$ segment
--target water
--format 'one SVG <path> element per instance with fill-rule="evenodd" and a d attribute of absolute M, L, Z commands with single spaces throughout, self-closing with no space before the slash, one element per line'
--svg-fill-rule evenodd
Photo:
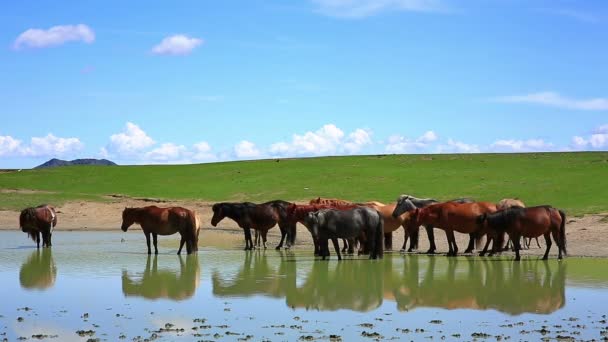
<path fill-rule="evenodd" d="M 99 232 L 55 232 L 53 249 L 37 251 L 21 232 L 0 232 L 0 338 L 11 340 L 41 334 L 63 341 L 80 341 L 92 337 L 110 341 L 155 338 L 162 340 L 279 340 L 291 341 L 308 336 L 315 339 L 329 339 L 330 335 L 337 335 L 346 341 L 366 339 L 362 334 L 388 339 L 425 340 L 430 337 L 451 340 L 471 340 L 475 333 L 486 334 L 489 341 L 497 337 L 525 340 L 571 336 L 576 339 L 601 339 L 608 331 L 606 320 L 608 297 L 608 260 L 571 258 L 561 262 L 554 259 L 542 261 L 534 257 L 515 264 L 507 258 L 497 259 L 389 254 L 381 262 L 362 259 L 324 262 L 316 260 L 307 249 L 286 253 L 272 250 L 248 252 L 206 247 L 196 256 L 176 256 L 177 239 L 165 238 L 158 242 L 161 255 L 149 257 L 146 253 L 144 238 L 141 233 Z M 92 330 L 91 335 L 78 336 L 78 330 Z"/>

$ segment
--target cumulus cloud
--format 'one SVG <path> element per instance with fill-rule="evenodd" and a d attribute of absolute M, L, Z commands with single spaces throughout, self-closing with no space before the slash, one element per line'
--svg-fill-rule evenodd
<path fill-rule="evenodd" d="M 95 39 L 95 35 L 92 29 L 88 26 L 83 24 L 77 25 L 62 25 L 52 27 L 46 30 L 42 29 L 28 29 L 19 35 L 14 42 L 13 47 L 18 50 L 24 48 L 43 48 L 56 46 L 73 41 L 81 41 L 88 44 L 92 43 Z"/>
<path fill-rule="evenodd" d="M 203 142 L 205 141 L 194 144 L 192 150 L 192 159 L 196 161 L 212 161 L 217 159 L 217 157 L 213 152 L 212 154 L 212 149 L 210 145 L 206 142 Z"/>
<path fill-rule="evenodd" d="M 490 150 L 494 152 L 536 152 L 549 151 L 554 150 L 553 144 L 545 142 L 544 140 L 540 139 L 517 140 L 511 139 L 503 139 L 495 141 L 490 147 Z"/>
<path fill-rule="evenodd" d="M 387 11 L 411 11 L 424 12 L 443 11 L 443 6 L 440 0 L 435 0 L 311 0 L 317 7 L 318 12 L 329 16 L 345 18 L 362 18 L 378 14 Z"/>
<path fill-rule="evenodd" d="M 259 158 L 262 154 L 257 148 L 254 143 L 244 140 L 234 146 L 234 152 L 237 158 L 242 159 Z"/>
<path fill-rule="evenodd" d="M 61 138 L 49 133 L 47 136 L 41 137 L 32 137 L 29 145 L 24 145 L 21 141 L 10 136 L 0 136 L 0 156 L 40 157 L 57 157 L 75 154 L 83 149 L 84 145 L 78 138 Z"/>
<path fill-rule="evenodd" d="M 155 141 L 150 137 L 137 125 L 128 121 L 123 132 L 111 135 L 109 144 L 105 149 L 106 155 L 118 154 L 120 156 L 130 156 L 147 148 L 155 144 Z"/>
<path fill-rule="evenodd" d="M 355 154 L 359 152 L 362 148 L 372 143 L 371 137 L 371 133 L 367 130 L 362 129 L 358 128 L 354 132 L 350 133 L 347 140 L 344 144 L 344 149 L 346 153 L 351 154 Z"/>
<path fill-rule="evenodd" d="M 269 151 L 272 156 L 313 156 L 339 154 L 355 154 L 368 145 L 372 143 L 371 137 L 372 133 L 368 130 L 359 128 L 355 130 L 346 136 L 343 130 L 332 124 L 326 124 L 317 130 L 305 132 L 304 134 L 293 134 L 291 142 L 278 142 L 271 145 Z"/>
<path fill-rule="evenodd" d="M 447 142 L 447 144 L 439 145 L 437 149 L 437 153 L 477 153 L 481 152 L 480 148 L 474 144 L 469 144 L 459 141 L 454 140 L 450 138 Z"/>
<path fill-rule="evenodd" d="M 599 149 L 608 148 L 608 124 L 600 126 L 593 130 L 593 133 L 586 137 L 576 136 L 572 137 L 572 144 L 574 148 L 578 150 L 591 149 Z"/>
<path fill-rule="evenodd" d="M 188 151 L 184 145 L 179 145 L 172 143 L 164 143 L 159 147 L 152 150 L 146 153 L 145 156 L 146 161 L 165 162 L 176 161 L 180 160 L 185 159 Z"/>
<path fill-rule="evenodd" d="M 493 101 L 507 103 L 525 103 L 542 105 L 565 109 L 595 111 L 599 111 L 608 110 L 608 98 L 575 99 L 566 97 L 554 92 L 539 92 L 524 95 L 506 96 L 494 98 Z"/>
<path fill-rule="evenodd" d="M 203 43 L 203 39 L 189 37 L 185 35 L 174 35 L 165 38 L 158 44 L 152 48 L 152 53 L 159 55 L 187 55 L 191 53 L 194 49 Z"/>
<path fill-rule="evenodd" d="M 415 139 L 411 139 L 407 137 L 399 135 L 394 135 L 389 137 L 384 150 L 388 153 L 416 153 L 421 152 L 426 149 L 434 142 L 438 139 L 437 134 L 433 131 L 427 131 L 421 136 Z"/>

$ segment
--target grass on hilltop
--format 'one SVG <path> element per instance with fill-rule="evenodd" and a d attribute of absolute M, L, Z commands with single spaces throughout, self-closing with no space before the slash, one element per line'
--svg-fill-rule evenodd
<path fill-rule="evenodd" d="M 4 191 L 0 194 L 0 208 L 16 209 L 45 202 L 59 204 L 71 200 L 104 200 L 104 195 L 119 194 L 134 197 L 147 197 L 178 200 L 183 199 L 211 201 L 264 201 L 273 199 L 306 200 L 319 196 L 361 201 L 373 200 L 393 202 L 399 194 L 405 193 L 444 200 L 460 197 L 471 197 L 477 200 L 494 201 L 507 197 L 520 197 L 527 205 L 550 204 L 562 208 L 572 214 L 608 212 L 608 152 L 583 153 L 478 154 L 454 155 L 387 155 L 246 161 L 187 165 L 124 166 L 79 166 L 0 173 L 0 189 L 28 189 L 46 192 L 20 193 Z"/>

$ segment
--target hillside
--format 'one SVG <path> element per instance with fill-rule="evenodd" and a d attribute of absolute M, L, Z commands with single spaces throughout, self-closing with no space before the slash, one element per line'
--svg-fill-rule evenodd
<path fill-rule="evenodd" d="M 573 214 L 608 212 L 608 152 L 590 152 L 584 153 L 484 154 L 448 155 L 399 155 L 334 157 L 233 162 L 189 165 L 121 166 L 114 167 L 84 166 L 27 170 L 0 174 L 1 208 L 15 208 L 44 202 L 61 203 L 73 199 L 104 200 L 106 195 L 119 194 L 134 197 L 148 197 L 178 200 L 183 199 L 207 201 L 262 201 L 279 198 L 287 200 L 306 200 L 317 196 L 334 197 L 357 201 L 376 200 L 390 202 L 403 193 L 442 199 L 469 197 L 479 200 L 496 201 L 505 197 L 519 197 L 529 205 L 550 204 L 563 208 Z M 7 189 L 24 189 L 36 191 L 16 191 Z"/>

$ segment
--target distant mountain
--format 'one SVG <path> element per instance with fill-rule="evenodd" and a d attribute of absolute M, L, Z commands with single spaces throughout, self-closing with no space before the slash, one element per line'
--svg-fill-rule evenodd
<path fill-rule="evenodd" d="M 113 166 L 118 165 L 113 162 L 105 159 L 77 159 L 70 161 L 62 160 L 54 158 L 40 165 L 35 167 L 34 169 L 56 167 L 64 166 L 83 165 L 94 165 L 109 166 Z"/>

